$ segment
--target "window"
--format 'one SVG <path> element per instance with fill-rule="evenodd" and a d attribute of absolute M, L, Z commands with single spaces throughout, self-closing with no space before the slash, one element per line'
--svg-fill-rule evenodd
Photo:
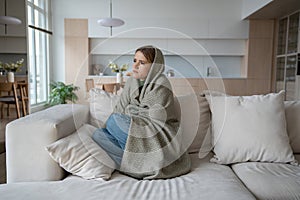
<path fill-rule="evenodd" d="M 276 60 L 277 58 L 276 73 L 276 92 L 282 90 L 286 90 L 286 95 L 285 100 L 294 100 L 299 98 L 298 90 L 299 90 L 297 81 L 297 77 L 296 77 L 299 72 L 300 66 L 299 68 L 300 42 L 300 33 L 299 29 L 300 23 L 299 24 L 300 18 L 300 12 L 298 11 L 294 13 L 279 20 L 278 44 L 277 45 L 277 53 Z"/>
<path fill-rule="evenodd" d="M 30 98 L 30 103 L 33 107 L 40 104 L 44 104 L 48 100 L 49 82 L 50 43 L 52 32 L 48 30 L 52 30 L 50 10 L 51 6 L 51 0 L 28 0 L 27 5 L 28 13 L 27 11 L 28 27 L 28 44 L 29 64 Z"/>

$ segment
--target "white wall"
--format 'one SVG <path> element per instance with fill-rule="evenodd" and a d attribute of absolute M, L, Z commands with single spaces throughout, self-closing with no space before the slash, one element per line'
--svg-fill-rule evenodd
<path fill-rule="evenodd" d="M 64 18 L 87 18 L 100 17 L 104 17 L 109 15 L 109 1 L 97 0 L 84 0 L 86 1 L 78 0 L 52 0 L 53 29 L 53 35 L 52 39 L 53 45 L 53 68 L 51 72 L 52 73 L 50 79 L 55 80 L 64 81 L 65 77 L 65 73 L 64 68 L 65 64 L 65 60 L 64 53 L 65 55 L 64 42 Z"/>
<path fill-rule="evenodd" d="M 117 36 L 123 38 L 142 39 L 146 42 L 153 38 L 160 40 L 164 43 L 169 39 L 173 39 L 177 41 L 175 45 L 180 47 L 180 43 L 184 42 L 184 38 L 192 38 L 206 40 L 214 40 L 216 44 L 219 39 L 227 41 L 227 46 L 215 46 L 216 49 L 220 47 L 224 49 L 228 48 L 230 52 L 231 44 L 231 40 L 234 44 L 236 39 L 245 40 L 248 38 L 248 21 L 241 21 L 241 13 L 243 4 L 243 0 L 168 0 L 113 0 L 113 17 L 117 17 L 122 18 L 125 22 L 124 26 L 113 28 L 113 36 Z M 65 75 L 64 68 L 64 18 L 89 18 L 89 37 L 94 38 L 109 38 L 109 28 L 99 26 L 96 22 L 99 18 L 105 17 L 109 17 L 109 0 L 84 0 L 53 0 L 52 7 L 53 5 L 53 65 L 54 67 L 52 76 L 54 80 L 64 80 Z M 158 29 L 150 31 L 144 27 L 157 27 Z M 118 50 L 119 46 L 113 46 L 111 51 Z M 164 29 L 169 31 L 159 31 L 159 29 Z M 244 50 L 236 54 L 243 54 Z"/>
<path fill-rule="evenodd" d="M 242 0 L 184 0 L 150 0 L 152 1 L 144 0 L 113 0 L 113 17 L 117 17 L 122 18 L 125 22 L 124 26 L 113 28 L 114 35 L 122 33 L 122 37 L 140 37 L 147 38 L 160 37 L 177 38 L 179 34 L 169 35 L 165 35 L 159 31 L 147 33 L 148 31 L 134 33 L 125 34 L 124 32 L 129 31 L 133 29 L 147 27 L 157 27 L 174 30 L 193 38 L 243 38 L 247 37 L 247 22 L 241 22 L 241 16 Z M 108 37 L 107 32 L 103 32 L 103 28 L 97 25 L 97 20 L 92 18 L 89 25 L 90 25 L 89 36 L 92 37 Z"/>

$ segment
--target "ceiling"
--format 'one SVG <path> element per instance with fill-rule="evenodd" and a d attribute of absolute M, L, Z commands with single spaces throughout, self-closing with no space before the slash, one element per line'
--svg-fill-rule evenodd
<path fill-rule="evenodd" d="M 246 18 L 249 19 L 271 19 L 280 18 L 290 14 L 298 10 L 300 10 L 300 0 L 274 0 L 259 10 L 253 13 Z"/>

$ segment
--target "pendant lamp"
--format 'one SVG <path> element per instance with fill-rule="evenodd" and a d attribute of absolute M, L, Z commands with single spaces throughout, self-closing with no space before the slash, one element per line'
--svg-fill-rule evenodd
<path fill-rule="evenodd" d="M 22 23 L 23 22 L 19 19 L 15 17 L 9 16 L 7 16 L 6 5 L 6 0 L 4 0 L 4 10 L 5 10 L 4 14 L 5 14 L 4 16 L 0 16 L 0 24 L 5 25 L 17 25 Z"/>
<path fill-rule="evenodd" d="M 117 18 L 113 18 L 112 15 L 112 0 L 110 0 L 110 18 L 103 18 L 98 20 L 97 22 L 102 26 L 106 27 L 110 27 L 110 35 L 112 35 L 112 27 L 116 27 L 121 26 L 125 23 L 122 19 Z"/>

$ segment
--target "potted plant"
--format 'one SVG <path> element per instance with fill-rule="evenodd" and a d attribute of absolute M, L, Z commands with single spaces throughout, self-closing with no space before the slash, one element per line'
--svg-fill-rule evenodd
<path fill-rule="evenodd" d="M 121 73 L 127 70 L 129 66 L 128 64 L 123 64 L 120 68 L 120 66 L 116 64 L 111 62 L 110 64 L 109 62 L 109 67 L 111 68 L 112 72 L 118 73 L 116 74 L 117 80 L 116 82 L 118 83 L 122 83 L 123 79 L 123 74 Z"/>
<path fill-rule="evenodd" d="M 14 73 L 18 71 L 20 71 L 20 70 L 23 65 L 24 60 L 23 58 L 19 60 L 14 63 L 12 62 L 8 63 L 4 63 L 0 62 L 0 68 L 6 71 L 7 71 L 7 76 L 8 82 L 14 82 Z"/>
<path fill-rule="evenodd" d="M 62 82 L 52 82 L 50 85 L 50 93 L 49 100 L 47 105 L 54 106 L 52 105 L 62 104 L 66 104 L 69 102 L 75 103 L 78 99 L 78 97 L 75 92 L 76 91 L 80 88 L 71 84 L 67 85 Z"/>

